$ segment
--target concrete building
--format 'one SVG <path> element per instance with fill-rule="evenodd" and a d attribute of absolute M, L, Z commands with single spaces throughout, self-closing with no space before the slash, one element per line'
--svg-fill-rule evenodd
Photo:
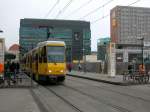
<path fill-rule="evenodd" d="M 114 8 L 111 11 L 110 18 L 111 16 L 111 36 L 112 42 L 115 42 L 117 44 L 140 44 L 140 41 L 137 41 L 137 38 L 140 37 L 144 37 L 145 42 L 146 41 L 150 41 L 150 37 L 149 39 L 150 33 L 150 8 L 133 7 L 125 6 L 118 6 Z"/>
<path fill-rule="evenodd" d="M 116 57 L 117 61 L 127 62 L 135 60 L 140 61 L 142 56 L 141 53 L 142 41 L 138 39 L 140 38 L 144 38 L 144 40 L 143 44 L 148 47 L 144 47 L 144 58 L 147 58 L 150 54 L 150 32 L 150 8 L 139 7 L 121 6 L 117 6 L 111 10 L 110 15 L 111 40 L 112 42 L 116 43 L 116 53 L 117 51 Z"/>
<path fill-rule="evenodd" d="M 67 47 L 66 49 L 67 61 L 76 60 L 81 60 L 83 59 L 83 55 L 89 55 L 91 52 L 91 40 L 90 22 L 84 21 L 62 20 L 58 20 L 40 19 L 21 19 L 20 24 L 19 41 L 21 49 L 21 52 L 19 53 L 23 54 L 28 51 L 34 48 L 39 42 L 44 41 L 50 39 L 50 40 L 53 39 L 61 40 L 65 41 Z"/>

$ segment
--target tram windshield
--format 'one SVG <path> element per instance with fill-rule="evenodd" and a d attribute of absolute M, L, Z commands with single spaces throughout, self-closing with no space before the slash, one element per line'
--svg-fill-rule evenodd
<path fill-rule="evenodd" d="M 65 47 L 61 46 L 63 47 L 59 46 L 48 46 L 47 48 L 48 62 L 53 63 L 63 63 L 65 60 Z"/>

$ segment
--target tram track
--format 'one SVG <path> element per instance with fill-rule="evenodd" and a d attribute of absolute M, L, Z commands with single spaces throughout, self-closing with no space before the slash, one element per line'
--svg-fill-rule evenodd
<path fill-rule="evenodd" d="M 125 108 L 115 105 L 104 100 L 97 99 L 97 98 L 84 92 L 72 87 L 68 86 L 64 84 L 60 85 L 57 86 L 62 87 L 63 87 L 65 91 L 66 90 L 68 89 L 74 91 L 80 94 L 90 98 L 97 101 L 97 102 L 101 103 L 107 107 L 111 108 L 117 111 L 118 112 L 133 112 Z M 87 112 L 82 110 L 81 111 L 81 107 L 76 106 L 80 104 L 75 104 L 70 101 L 66 98 L 65 97 L 65 96 L 58 94 L 60 93 L 56 90 L 54 89 L 57 89 L 52 87 L 54 86 L 39 86 L 43 88 L 44 88 L 58 98 L 68 105 L 68 106 L 77 112 Z M 43 102 L 37 97 L 42 97 L 38 95 L 31 89 L 30 91 L 39 108 L 41 112 L 49 112 L 49 109 L 47 108 L 45 108 L 45 104 L 43 104 Z M 51 111 L 54 112 L 56 111 L 51 108 Z M 47 105 L 48 107 L 52 107 L 48 104 Z M 47 97 L 46 95 L 45 97 Z"/>
<path fill-rule="evenodd" d="M 108 107 L 115 109 L 117 112 L 133 112 L 125 108 L 112 104 L 103 100 L 99 100 L 95 97 L 86 93 L 83 92 L 75 88 L 73 88 L 69 86 L 62 84 L 64 85 L 60 85 L 58 86 L 65 87 L 67 89 L 69 89 L 79 93 L 83 95 L 93 99 L 94 100 L 98 101 L 98 102 L 102 103 Z M 59 95 L 59 93 L 57 93 L 53 88 L 52 90 L 51 86 L 44 86 L 45 90 L 46 89 L 58 98 L 68 105 L 77 112 L 86 112 L 82 110 L 74 104 L 68 100 L 63 96 Z M 41 112 L 49 112 L 49 109 L 45 107 L 45 103 L 44 105 L 39 98 L 39 96 L 31 89 L 30 91 L 32 96 L 37 104 Z M 54 112 L 56 111 L 51 108 L 51 111 Z"/>
<path fill-rule="evenodd" d="M 60 95 L 52 89 L 49 87 L 44 87 L 52 93 L 63 101 L 74 109 L 75 111 L 80 112 L 85 112 L 80 109 L 75 105 L 62 96 Z"/>
<path fill-rule="evenodd" d="M 39 96 L 35 93 L 33 89 L 28 90 L 30 91 L 31 95 L 39 108 L 41 112 L 49 112 L 49 110 L 47 109 L 39 98 Z"/>
<path fill-rule="evenodd" d="M 144 101 L 150 103 L 150 100 L 145 99 L 141 97 L 135 96 L 128 94 L 117 91 L 110 89 L 109 90 L 107 86 L 107 88 L 105 87 L 95 86 L 85 83 L 86 82 L 77 81 L 69 79 L 69 80 L 77 82 L 91 86 L 95 87 L 99 89 L 103 89 L 103 90 L 111 92 L 116 93 L 120 95 L 127 96 L 133 99 L 136 99 Z M 147 93 L 146 95 L 148 95 Z M 85 78 L 85 80 L 86 80 L 86 79 Z"/>
<path fill-rule="evenodd" d="M 132 107 L 131 109 L 117 103 L 109 102 L 109 100 L 99 97 L 96 96 L 98 95 L 91 94 L 86 91 L 83 88 L 83 90 L 79 88 L 77 88 L 71 84 L 72 82 L 73 81 L 74 81 L 73 84 L 74 83 L 78 84 L 76 83 L 83 84 L 89 86 L 98 88 L 106 91 L 107 92 L 111 92 L 124 96 L 131 98 L 135 100 L 137 100 L 135 99 L 141 100 L 145 102 L 150 102 L 150 101 L 145 99 L 141 97 L 135 96 L 125 93 L 124 93 L 110 89 L 110 88 L 105 87 L 105 85 L 102 87 L 89 83 L 91 84 L 86 83 L 88 82 L 83 82 L 79 80 L 67 79 L 67 80 L 71 82 L 69 82 L 65 84 L 54 86 L 41 86 L 47 91 L 47 94 L 53 94 L 57 99 L 61 99 L 59 100 L 65 103 L 64 104 L 70 108 L 72 110 L 76 112 L 86 112 L 86 108 L 85 110 L 84 105 L 79 105 L 81 104 L 77 102 L 73 102 L 75 101 L 71 100 L 70 97 L 66 96 L 64 92 L 64 91 L 68 91 L 72 93 L 75 93 L 81 97 L 91 99 L 90 102 L 94 102 L 98 104 L 95 105 L 99 105 L 103 104 L 104 106 L 104 108 L 110 108 L 118 112 L 132 112 L 134 111 Z M 40 110 L 44 110 L 44 108 L 43 107 L 39 107 L 42 109 Z M 80 102 L 80 99 L 78 99 L 76 100 Z M 78 98 L 76 95 L 73 99 L 77 97 Z M 48 93 L 49 90 L 50 93 Z M 37 104 L 40 105 L 40 104 L 41 103 Z M 46 110 L 45 112 L 47 112 Z M 64 94 L 61 94 L 62 93 Z"/>
<path fill-rule="evenodd" d="M 96 97 L 95 97 L 84 92 L 75 88 L 71 87 L 67 85 L 62 84 L 64 85 L 61 86 L 68 88 L 81 94 L 89 97 L 92 98 L 92 99 L 102 103 L 106 105 L 107 106 L 114 108 L 114 109 L 119 111 L 120 112 L 133 112 L 129 110 L 120 106 L 115 105 L 104 100 L 101 100 Z"/>

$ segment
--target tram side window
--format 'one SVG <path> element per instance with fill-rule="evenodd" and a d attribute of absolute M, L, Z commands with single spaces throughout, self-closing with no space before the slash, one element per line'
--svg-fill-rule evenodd
<path fill-rule="evenodd" d="M 26 66 L 28 63 L 28 55 L 26 58 Z"/>
<path fill-rule="evenodd" d="M 33 62 L 36 62 L 36 53 L 34 51 L 32 57 Z"/>
<path fill-rule="evenodd" d="M 27 55 L 27 59 L 26 62 L 28 68 L 28 57 Z"/>
<path fill-rule="evenodd" d="M 42 62 L 46 63 L 47 61 L 46 51 L 46 47 L 45 45 L 42 49 Z"/>
<path fill-rule="evenodd" d="M 36 52 L 35 57 L 35 61 L 38 62 L 38 54 Z"/>
<path fill-rule="evenodd" d="M 36 55 L 35 53 L 33 57 L 34 61 L 35 62 L 39 59 L 35 57 L 37 56 Z"/>
<path fill-rule="evenodd" d="M 39 63 L 42 63 L 42 49 L 40 47 L 39 54 Z"/>
<path fill-rule="evenodd" d="M 26 65 L 26 56 L 24 59 L 24 65 Z"/>
<path fill-rule="evenodd" d="M 32 54 L 32 59 L 33 63 L 35 60 L 35 56 L 36 55 Z"/>
<path fill-rule="evenodd" d="M 28 54 L 28 56 L 28 68 L 29 66 L 30 59 Z"/>
<path fill-rule="evenodd" d="M 32 69 L 32 55 L 29 55 L 30 60 L 29 58 L 30 69 L 31 67 Z"/>

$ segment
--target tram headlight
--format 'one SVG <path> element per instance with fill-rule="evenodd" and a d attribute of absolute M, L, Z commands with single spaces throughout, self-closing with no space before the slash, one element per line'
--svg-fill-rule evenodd
<path fill-rule="evenodd" d="M 65 71 L 63 70 L 59 71 L 62 73 Z"/>
<path fill-rule="evenodd" d="M 50 73 L 53 71 L 49 70 L 49 74 Z"/>

